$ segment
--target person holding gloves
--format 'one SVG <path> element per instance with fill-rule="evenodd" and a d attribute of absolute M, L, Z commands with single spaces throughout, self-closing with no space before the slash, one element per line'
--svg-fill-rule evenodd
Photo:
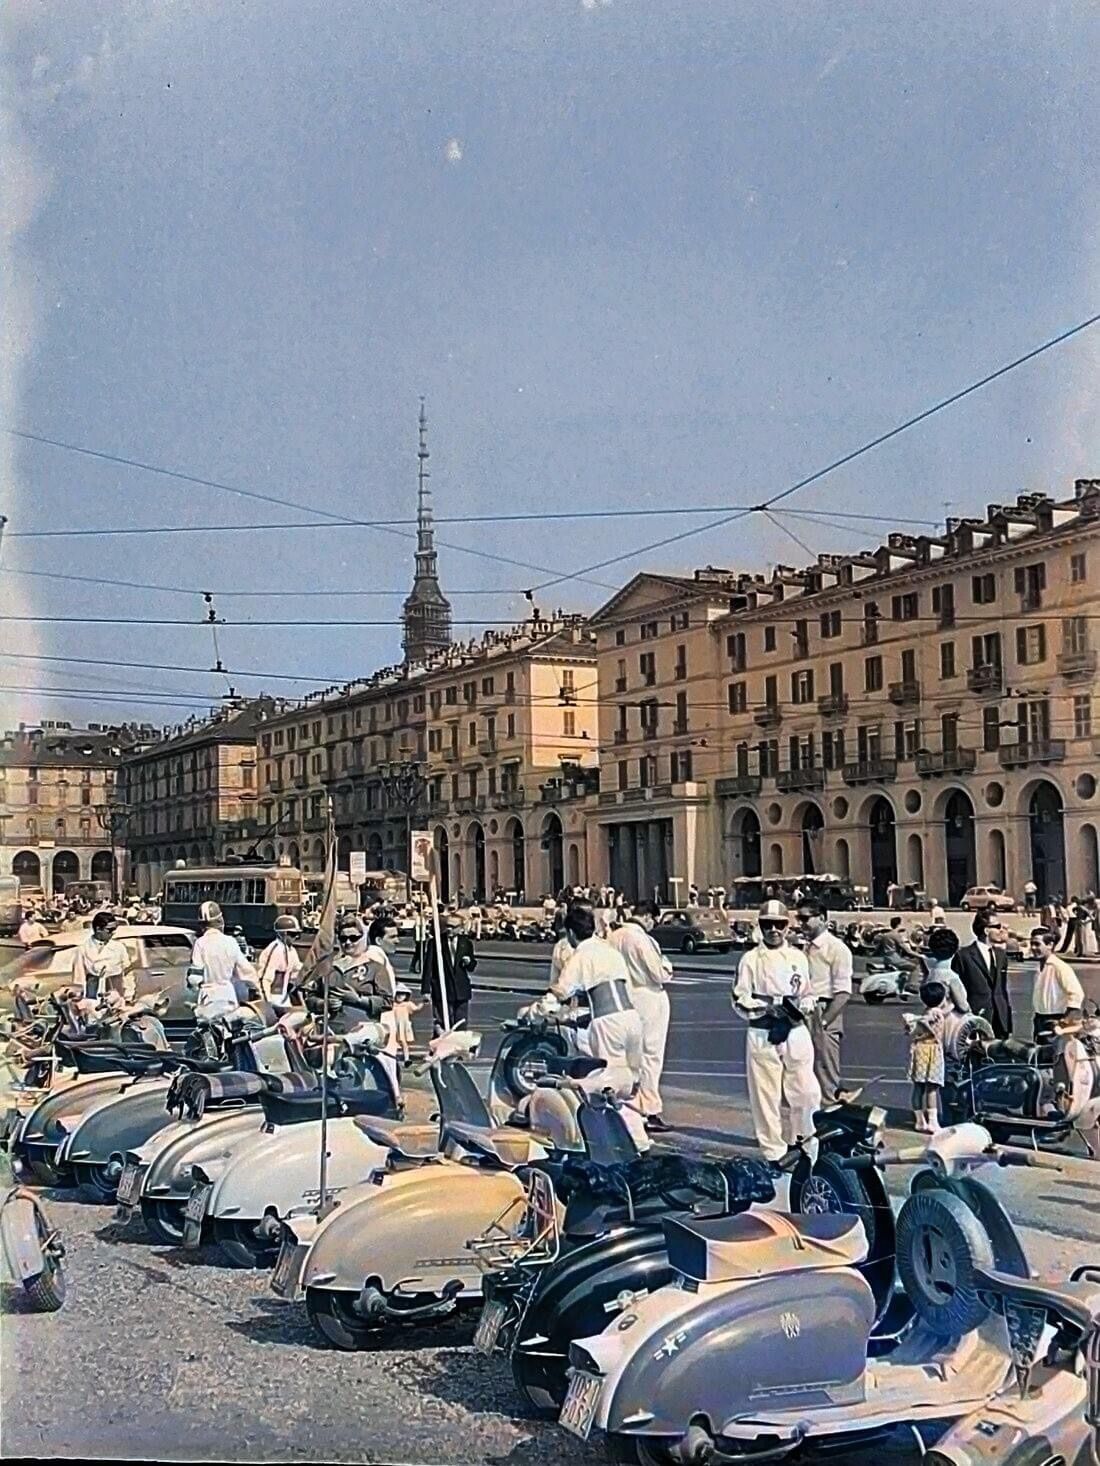
<path fill-rule="evenodd" d="M 262 996 L 275 1008 L 281 1011 L 289 1006 L 291 985 L 302 969 L 302 959 L 292 942 L 300 933 L 299 921 L 292 914 L 276 917 L 274 924 L 274 939 L 262 950 L 257 963 L 257 973 Z"/>
<path fill-rule="evenodd" d="M 784 902 L 770 898 L 759 909 L 758 923 L 762 941 L 742 956 L 732 993 L 732 1006 L 747 1021 L 746 1064 L 750 1110 L 757 1139 L 766 1160 L 775 1165 L 787 1162 L 794 1147 L 784 1142 L 781 1108 L 784 1099 L 789 1107 L 794 1139 L 813 1135 L 814 1114 L 821 1102 L 821 1089 L 814 1072 L 814 1046 L 805 1020 L 814 1003 L 806 957 L 787 942 L 789 915 Z"/>
<path fill-rule="evenodd" d="M 648 900 L 639 900 L 623 924 L 612 931 L 609 940 L 625 961 L 628 972 L 631 1001 L 641 1020 L 643 1047 L 638 1100 L 649 1133 L 666 1132 L 669 1128 L 663 1118 L 663 1103 L 659 1088 L 670 1022 L 670 1001 L 666 987 L 673 974 L 672 964 L 661 952 L 652 934 L 658 912 L 655 903 Z"/>

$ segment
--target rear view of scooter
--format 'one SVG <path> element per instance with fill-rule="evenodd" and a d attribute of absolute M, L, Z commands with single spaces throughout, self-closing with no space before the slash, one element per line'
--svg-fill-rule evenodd
<path fill-rule="evenodd" d="M 561 1006 L 559 1010 L 548 1014 L 531 1013 L 530 1007 L 522 1008 L 515 1018 L 506 1020 L 501 1025 L 504 1036 L 498 1048 L 489 1083 L 489 1108 L 497 1124 L 524 1125 L 530 1099 L 542 1078 L 553 1071 L 560 1060 L 589 1053 L 586 1036 L 590 1015 L 586 1004 L 580 1002 Z"/>
<path fill-rule="evenodd" d="M 50 1223 L 44 1207 L 30 1190 L 18 1186 L 8 1191 L 0 1207 L 0 1248 L 3 1258 L 5 1280 L 20 1284 L 32 1310 L 38 1312 L 53 1312 L 63 1305 L 66 1295 L 66 1281 L 63 1265 L 65 1249 L 59 1233 Z"/>
<path fill-rule="evenodd" d="M 981 1126 L 966 1125 L 939 1131 L 923 1148 L 851 1158 L 851 1168 L 919 1163 L 897 1223 L 897 1270 L 915 1318 L 891 1351 L 871 1361 L 869 1346 L 877 1308 L 870 1286 L 858 1270 L 867 1255 L 866 1229 L 858 1218 L 828 1214 L 799 1217 L 763 1212 L 716 1220 L 680 1218 L 666 1222 L 666 1240 L 678 1280 L 637 1303 L 603 1332 L 571 1347 L 571 1381 L 560 1423 L 584 1438 L 595 1425 L 646 1462 L 777 1460 L 811 1445 L 842 1449 L 903 1424 L 932 1435 L 1002 1400 L 1018 1358 L 1012 1331 L 984 1293 L 991 1273 L 1023 1283 L 1030 1277 L 1026 1259 L 1006 1212 L 973 1172 L 990 1164 L 1052 1165 L 1050 1158 L 996 1147 Z M 1043 1407 L 1067 1388 L 1061 1372 Z"/>

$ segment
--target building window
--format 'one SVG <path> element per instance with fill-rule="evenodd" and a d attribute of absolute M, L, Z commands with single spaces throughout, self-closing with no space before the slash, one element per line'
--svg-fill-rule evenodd
<path fill-rule="evenodd" d="M 658 731 L 659 709 L 657 700 L 648 700 L 639 704 L 639 709 L 641 728 L 644 736 L 655 737 Z"/>
<path fill-rule="evenodd" d="M 954 586 L 950 584 L 934 587 L 932 591 L 932 609 L 937 618 L 941 628 L 949 627 L 955 625 L 955 613 Z"/>
<path fill-rule="evenodd" d="M 86 806 L 90 805 L 92 792 L 91 788 L 87 786 L 82 786 L 80 791 L 81 797 L 81 805 Z"/>
<path fill-rule="evenodd" d="M 658 638 L 659 630 L 659 625 L 657 621 L 650 621 L 641 624 L 640 634 L 642 640 Z"/>
<path fill-rule="evenodd" d="M 778 708 L 778 687 L 777 678 L 775 674 L 766 676 L 765 683 L 765 703 L 768 708 Z"/>
<path fill-rule="evenodd" d="M 481 691 L 484 696 L 491 696 L 494 692 L 494 677 L 483 677 L 481 685 Z"/>
<path fill-rule="evenodd" d="M 1070 575 L 1071 583 L 1076 584 L 1085 582 L 1087 575 L 1087 564 L 1085 552 L 1071 554 L 1070 561 Z"/>
<path fill-rule="evenodd" d="M 82 818 L 79 825 L 81 838 L 85 840 L 89 839 L 91 835 L 91 820 L 87 818 Z"/>
<path fill-rule="evenodd" d="M 776 628 L 770 625 L 764 627 L 764 652 L 774 652 L 776 649 Z"/>
<path fill-rule="evenodd" d="M 507 715 L 507 738 L 514 739 L 516 732 L 516 723 L 514 714 Z"/>
<path fill-rule="evenodd" d="M 891 617 L 894 622 L 904 622 L 915 621 L 919 615 L 919 595 L 915 592 L 894 596 L 892 600 Z"/>
<path fill-rule="evenodd" d="M 617 765 L 617 785 L 619 790 L 626 790 L 629 786 L 629 764 L 625 761 L 619 761 Z"/>
<path fill-rule="evenodd" d="M 983 666 L 1000 667 L 1002 662 L 1000 633 L 994 632 L 972 638 L 972 663 L 975 668 Z"/>
<path fill-rule="evenodd" d="M 674 752 L 671 756 L 671 780 L 675 783 L 692 781 L 692 754 L 690 749 Z"/>
<path fill-rule="evenodd" d="M 954 712 L 942 714 L 940 719 L 942 748 L 944 752 L 954 752 L 958 746 L 958 733 L 959 715 Z"/>
<path fill-rule="evenodd" d="M 1091 694 L 1074 695 L 1073 703 L 1074 737 L 1078 739 L 1089 739 L 1092 735 Z"/>
<path fill-rule="evenodd" d="M 656 685 L 655 654 L 651 652 L 640 654 L 639 661 L 640 672 L 644 686 L 651 687 Z"/>
<path fill-rule="evenodd" d="M 688 628 L 689 624 L 689 614 L 686 610 L 671 614 L 670 623 L 670 630 L 674 632 Z"/>
<path fill-rule="evenodd" d="M 563 736 L 570 738 L 575 737 L 575 713 L 571 710 L 566 710 L 563 714 Z"/>
<path fill-rule="evenodd" d="M 1073 655 L 1085 653 L 1089 649 L 1088 620 L 1086 616 L 1076 616 L 1063 619 L 1063 649 L 1065 653 Z"/>
<path fill-rule="evenodd" d="M 875 655 L 865 659 L 865 691 L 871 692 L 881 690 L 883 686 L 883 661 L 881 656 Z"/>
<path fill-rule="evenodd" d="M 620 646 L 624 645 L 626 640 L 625 628 L 618 628 L 615 633 L 615 645 Z"/>
<path fill-rule="evenodd" d="M 1042 594 L 1046 586 L 1044 562 L 1037 562 L 1030 565 L 1016 567 L 1014 574 L 1015 591 L 1021 596 L 1023 610 L 1036 609 L 1042 604 Z"/>
<path fill-rule="evenodd" d="M 674 730 L 677 733 L 686 733 L 688 729 L 688 698 L 686 692 L 678 692 L 676 700 L 676 714 Z"/>
<path fill-rule="evenodd" d="M 731 714 L 741 714 L 747 712 L 747 685 L 744 681 L 728 684 L 728 709 Z"/>
<path fill-rule="evenodd" d="M 939 645 L 940 663 L 940 678 L 945 680 L 953 678 L 957 675 L 955 648 L 954 642 L 944 642 Z"/>
<path fill-rule="evenodd" d="M 894 724 L 895 750 L 895 756 L 898 761 L 914 758 L 917 751 L 921 745 L 920 734 L 920 725 L 918 721 L 904 722 L 899 721 Z"/>
<path fill-rule="evenodd" d="M 37 805 L 38 801 L 38 788 L 36 783 L 32 782 L 27 785 L 27 801 L 28 805 Z"/>
<path fill-rule="evenodd" d="M 468 724 L 468 745 L 472 747 L 477 745 L 477 723 L 475 721 Z"/>
<path fill-rule="evenodd" d="M 451 706 L 457 705 L 458 697 L 458 691 L 457 686 L 452 686 L 445 689 L 444 698 L 446 704 Z"/>
<path fill-rule="evenodd" d="M 996 599 L 996 578 L 993 572 L 972 577 L 972 599 L 974 604 L 992 604 Z"/>
<path fill-rule="evenodd" d="M 687 676 L 687 650 L 685 645 L 679 644 L 676 649 L 676 658 L 674 670 L 674 678 L 677 680 L 684 680 Z"/>
<path fill-rule="evenodd" d="M 821 637 L 827 639 L 839 637 L 842 633 L 842 617 L 840 609 L 822 613 L 820 619 Z"/>
<path fill-rule="evenodd" d="M 727 636 L 726 641 L 726 651 L 731 671 L 736 672 L 744 671 L 746 664 L 746 639 L 744 633 L 735 633 Z"/>
<path fill-rule="evenodd" d="M 810 668 L 793 673 L 791 679 L 791 694 L 792 702 L 796 705 L 804 705 L 814 702 L 814 675 Z"/>
<path fill-rule="evenodd" d="M 759 771 L 762 777 L 773 777 L 778 770 L 779 764 L 779 748 L 777 740 L 765 740 L 758 744 L 758 761 Z"/>
<path fill-rule="evenodd" d="M 844 730 L 826 730 L 822 736 L 823 765 L 828 770 L 833 770 L 841 768 L 844 762 Z"/>
<path fill-rule="evenodd" d="M 1016 631 L 1016 659 L 1020 665 L 1034 665 L 1046 661 L 1046 643 L 1045 626 L 1040 624 L 1035 626 L 1019 627 Z"/>

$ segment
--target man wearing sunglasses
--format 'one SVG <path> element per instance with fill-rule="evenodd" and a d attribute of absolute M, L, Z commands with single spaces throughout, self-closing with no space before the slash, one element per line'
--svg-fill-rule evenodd
<path fill-rule="evenodd" d="M 767 1161 L 782 1164 L 791 1149 L 784 1141 L 781 1106 L 785 1099 L 790 1110 L 793 1137 L 807 1137 L 813 1133 L 813 1116 L 821 1101 L 821 1089 L 814 1072 L 814 1046 L 804 1018 L 814 1005 L 806 956 L 788 943 L 789 915 L 785 904 L 772 898 L 761 905 L 758 920 L 761 942 L 742 956 L 732 994 L 734 1010 L 747 1021 L 746 1064 L 750 1108 L 757 1140 Z"/>

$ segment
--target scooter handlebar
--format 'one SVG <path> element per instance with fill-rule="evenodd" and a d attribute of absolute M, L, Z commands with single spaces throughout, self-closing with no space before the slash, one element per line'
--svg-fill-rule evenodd
<path fill-rule="evenodd" d="M 869 1153 L 840 1158 L 837 1163 L 842 1170 L 864 1170 L 883 1167 L 895 1164 L 918 1164 L 926 1158 L 927 1152 L 925 1145 L 896 1148 L 885 1148 Z"/>
<path fill-rule="evenodd" d="M 1014 1149 L 1003 1148 L 998 1150 L 996 1158 L 998 1165 L 1003 1167 L 1018 1166 L 1044 1169 L 1060 1172 L 1064 1169 L 1056 1157 L 1041 1154 L 1037 1152 Z"/>

